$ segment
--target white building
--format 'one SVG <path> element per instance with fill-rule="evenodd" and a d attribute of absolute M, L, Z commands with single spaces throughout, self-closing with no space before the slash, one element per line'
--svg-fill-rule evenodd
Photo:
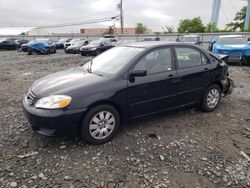
<path fill-rule="evenodd" d="M 43 29 L 34 27 L 7 27 L 9 28 L 5 27 L 7 28 L 0 28 L 0 35 L 48 35 L 51 34 L 47 31 Z"/>

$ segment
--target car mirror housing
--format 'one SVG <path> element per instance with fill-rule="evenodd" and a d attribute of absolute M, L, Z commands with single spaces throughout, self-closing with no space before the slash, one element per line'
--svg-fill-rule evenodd
<path fill-rule="evenodd" d="M 147 71 L 145 70 L 132 70 L 129 74 L 129 80 L 130 82 L 134 82 L 135 81 L 135 77 L 142 77 L 147 75 Z"/>

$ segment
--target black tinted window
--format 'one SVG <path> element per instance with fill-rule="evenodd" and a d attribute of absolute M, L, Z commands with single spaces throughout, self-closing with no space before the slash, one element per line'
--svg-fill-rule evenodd
<path fill-rule="evenodd" d="M 147 72 L 147 74 L 152 74 L 162 72 L 169 71 L 173 68 L 172 67 L 171 48 L 166 48 L 164 49 L 159 49 L 152 52 L 148 54 L 136 65 L 134 69 L 137 70 L 146 70 Z"/>
<path fill-rule="evenodd" d="M 176 50 L 177 59 L 178 63 L 178 66 L 180 69 L 185 68 L 196 66 L 201 66 L 199 65 L 205 64 L 207 63 L 207 59 L 205 58 L 203 54 L 202 54 L 197 50 L 193 48 L 183 47 L 177 47 Z"/>

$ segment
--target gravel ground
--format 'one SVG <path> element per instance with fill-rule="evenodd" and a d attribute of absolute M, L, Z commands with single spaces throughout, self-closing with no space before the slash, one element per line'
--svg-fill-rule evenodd
<path fill-rule="evenodd" d="M 98 146 L 92 146 L 77 138 L 47 137 L 36 134 L 30 128 L 22 113 L 21 102 L 23 95 L 34 80 L 51 73 L 79 65 L 88 60 L 78 55 L 70 55 L 60 51 L 52 55 L 35 55 L 29 56 L 24 53 L 12 51 L 2 52 L 0 54 L 0 139 L 0 187 L 103 187 L 107 188 L 120 187 L 183 187 L 199 188 L 228 187 L 250 187 L 250 169 L 246 159 L 238 154 L 242 151 L 250 155 L 250 67 L 230 67 L 230 73 L 236 84 L 235 92 L 230 96 L 222 99 L 220 106 L 214 113 L 203 113 L 195 109 L 183 109 L 178 111 L 163 113 L 145 118 L 131 121 L 122 126 L 119 132 L 112 142 Z"/>

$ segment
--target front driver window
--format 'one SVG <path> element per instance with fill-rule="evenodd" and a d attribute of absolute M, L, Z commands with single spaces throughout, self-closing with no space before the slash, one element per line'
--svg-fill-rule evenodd
<path fill-rule="evenodd" d="M 149 53 L 142 59 L 139 62 L 135 67 L 134 70 L 146 70 L 148 75 L 151 74 L 157 73 L 164 72 L 172 70 L 172 66 L 171 49 L 169 48 L 165 48 L 163 49 L 159 49 Z"/>
<path fill-rule="evenodd" d="M 197 50 L 193 48 L 185 47 L 177 47 L 176 50 L 176 52 L 178 64 L 179 69 L 181 69 L 195 66 L 199 66 L 207 63 L 207 59 Z"/>

